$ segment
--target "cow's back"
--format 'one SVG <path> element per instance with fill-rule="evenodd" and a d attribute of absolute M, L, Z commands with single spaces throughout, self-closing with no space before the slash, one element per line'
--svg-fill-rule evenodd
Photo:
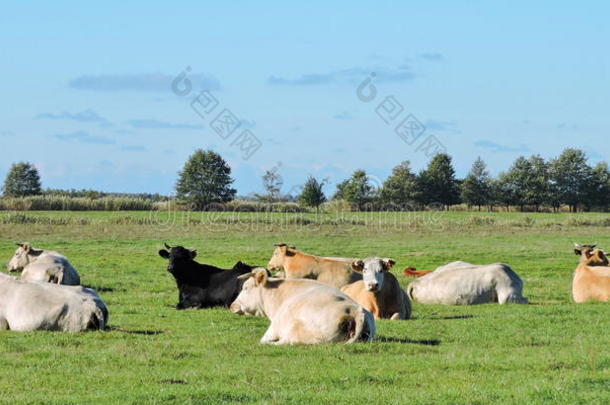
<path fill-rule="evenodd" d="M 346 285 L 362 279 L 361 275 L 353 271 L 350 266 L 351 261 L 339 258 L 329 258 L 319 257 L 296 251 L 294 256 L 287 260 L 284 266 L 285 275 L 287 279 L 311 279 L 336 288 L 340 288 Z"/>
<path fill-rule="evenodd" d="M 108 317 L 108 312 L 104 303 L 94 291 L 80 286 L 67 286 L 27 280 L 15 280 L 8 300 L 5 304 L 5 314 L 11 329 L 18 331 L 41 330 L 57 330 L 71 332 L 77 332 L 92 328 L 91 322 L 97 320 L 98 328 L 103 328 L 106 324 Z"/>
<path fill-rule="evenodd" d="M 610 267 L 594 266 L 587 266 L 581 263 L 577 268 L 574 275 L 572 290 L 573 300 L 577 303 L 583 303 L 590 300 L 606 302 L 610 301 Z"/>
<path fill-rule="evenodd" d="M 54 251 L 45 250 L 36 260 L 25 267 L 22 273 L 22 278 L 26 280 L 54 282 L 65 285 L 80 285 L 80 277 L 75 269 L 64 255 Z"/>
<path fill-rule="evenodd" d="M 422 303 L 448 305 L 469 305 L 502 301 L 504 297 L 499 297 L 505 290 L 510 291 L 515 290 L 520 296 L 523 284 L 519 276 L 506 264 L 498 263 L 487 265 L 474 265 L 464 262 L 454 262 L 442 267 L 412 282 L 407 289 L 411 299 Z"/>

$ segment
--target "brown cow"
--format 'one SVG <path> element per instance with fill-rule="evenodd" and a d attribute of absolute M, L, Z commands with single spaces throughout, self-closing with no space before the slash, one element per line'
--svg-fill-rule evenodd
<path fill-rule="evenodd" d="M 575 253 L 581 257 L 581 261 L 576 269 L 574 274 L 572 290 L 573 298 L 576 303 L 582 303 L 590 300 L 606 302 L 610 301 L 610 273 L 609 260 L 601 249 L 596 249 L 596 245 L 583 245 L 575 244 L 576 248 Z"/>
<path fill-rule="evenodd" d="M 268 269 L 272 271 L 282 271 L 285 278 L 292 279 L 301 279 L 299 278 L 313 279 L 325 284 L 340 288 L 343 286 L 359 280 L 363 277 L 351 269 L 350 262 L 343 259 L 333 259 L 316 256 L 304 253 L 284 243 L 277 243 L 273 255 L 268 264 Z"/>
<path fill-rule="evenodd" d="M 407 268 L 403 270 L 403 275 L 407 277 L 422 277 L 434 271 L 430 270 L 418 270 L 412 267 Z"/>
<path fill-rule="evenodd" d="M 395 261 L 391 259 L 372 258 L 368 258 L 363 260 L 355 260 L 351 265 L 355 271 L 363 274 L 363 280 L 344 286 L 341 290 L 347 295 L 374 315 L 375 319 L 388 318 L 394 320 L 400 319 L 401 320 L 409 319 L 411 314 L 411 306 L 410 301 L 407 295 L 400 286 L 398 281 L 394 275 L 389 272 Z"/>

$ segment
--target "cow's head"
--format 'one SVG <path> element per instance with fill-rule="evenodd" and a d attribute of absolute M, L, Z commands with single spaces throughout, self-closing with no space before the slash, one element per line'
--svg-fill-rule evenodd
<path fill-rule="evenodd" d="M 187 249 L 181 246 L 172 247 L 166 244 L 165 245 L 166 249 L 162 249 L 158 252 L 161 257 L 169 260 L 168 269 L 167 269 L 170 273 L 174 273 L 178 266 L 182 264 L 188 263 L 192 261 L 197 255 L 197 251 Z"/>
<path fill-rule="evenodd" d="M 243 274 L 237 278 L 241 280 L 246 280 L 243 285 L 242 289 L 237 297 L 230 306 L 230 310 L 234 313 L 240 315 L 252 315 L 265 316 L 261 293 L 261 289 L 267 286 L 269 279 L 269 274 L 267 270 L 263 268 L 255 268 L 249 273 Z"/>
<path fill-rule="evenodd" d="M 269 270 L 275 271 L 284 270 L 284 261 L 287 256 L 294 256 L 294 250 L 297 248 L 293 246 L 289 246 L 285 243 L 277 243 L 274 250 L 273 254 L 267 266 Z"/>
<path fill-rule="evenodd" d="M 602 250 L 596 248 L 597 244 L 591 245 L 581 245 L 575 243 L 575 254 L 581 257 L 581 261 L 587 265 L 592 266 L 608 266 L 610 262 Z"/>
<path fill-rule="evenodd" d="M 18 272 L 23 270 L 34 258 L 40 255 L 43 251 L 32 248 L 30 244 L 26 242 L 20 243 L 15 244 L 19 247 L 15 251 L 14 255 L 10 261 L 7 266 L 8 271 L 14 272 Z"/>
<path fill-rule="evenodd" d="M 375 257 L 373 258 L 368 258 L 361 260 L 356 260 L 351 263 L 351 268 L 358 273 L 362 273 L 364 285 L 368 292 L 377 292 L 381 290 L 384 282 L 384 273 L 390 270 L 394 266 L 395 262 L 393 259 L 385 258 L 379 258 Z"/>

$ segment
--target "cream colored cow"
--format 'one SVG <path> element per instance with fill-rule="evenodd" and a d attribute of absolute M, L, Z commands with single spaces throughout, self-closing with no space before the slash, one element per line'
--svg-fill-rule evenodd
<path fill-rule="evenodd" d="M 57 252 L 49 250 L 33 249 L 29 243 L 17 243 L 18 247 L 8 265 L 8 270 L 12 272 L 21 272 L 21 278 L 26 280 L 50 282 L 51 283 L 69 285 L 80 285 L 80 278 L 76 270 L 70 263 L 66 257 Z"/>
<path fill-rule="evenodd" d="M 25 331 L 45 330 L 71 332 L 79 332 L 91 329 L 104 329 L 108 321 L 108 312 L 104 303 L 93 290 L 79 286 L 67 286 L 41 282 L 18 279 L 0 272 L 0 330 Z"/>
<path fill-rule="evenodd" d="M 375 322 L 372 314 L 335 288 L 312 280 L 302 279 L 295 280 L 270 278 L 266 270 L 259 268 L 239 278 L 249 278 L 244 284 L 242 290 L 230 307 L 231 311 L 237 314 L 265 316 L 272 322 L 260 342 L 264 344 L 316 344 L 332 342 L 353 343 L 359 341 L 367 342 L 372 340 L 375 334 Z"/>

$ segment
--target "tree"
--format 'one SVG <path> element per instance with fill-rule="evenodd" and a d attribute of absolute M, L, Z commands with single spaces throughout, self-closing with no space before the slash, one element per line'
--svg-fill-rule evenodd
<path fill-rule="evenodd" d="M 381 201 L 386 204 L 391 204 L 406 209 L 410 208 L 415 201 L 417 189 L 417 176 L 412 172 L 409 161 L 405 161 L 393 168 L 392 173 L 383 183 L 380 194 Z"/>
<path fill-rule="evenodd" d="M 310 176 L 306 182 L 303 187 L 302 191 L 298 197 L 299 204 L 309 207 L 315 207 L 317 212 L 319 212 L 319 206 L 326 201 L 326 197 L 324 194 L 323 189 L 326 183 L 326 180 L 319 181 L 312 176 Z"/>
<path fill-rule="evenodd" d="M 447 209 L 452 205 L 458 204 L 460 200 L 459 182 L 455 179 L 455 171 L 452 165 L 452 158 L 446 154 L 437 154 L 430 162 L 427 168 L 421 172 L 418 178 L 418 189 L 419 199 L 422 204 L 427 205 L 433 203 L 439 203 L 444 205 Z"/>
<path fill-rule="evenodd" d="M 607 162 L 599 162 L 592 170 L 592 177 L 590 186 L 588 192 L 588 196 L 586 205 L 588 209 L 596 207 L 604 211 L 607 211 L 610 204 L 610 169 Z"/>
<path fill-rule="evenodd" d="M 527 178 L 526 191 L 525 197 L 527 204 L 534 205 L 536 212 L 539 212 L 540 206 L 550 201 L 549 191 L 550 189 L 550 175 L 549 164 L 539 155 L 533 155 L 528 160 L 530 168 L 530 172 Z"/>
<path fill-rule="evenodd" d="M 490 174 L 484 161 L 479 157 L 474 163 L 468 175 L 461 186 L 461 199 L 469 206 L 478 206 L 479 212 L 482 205 L 492 205 L 492 187 Z"/>
<path fill-rule="evenodd" d="M 508 213 L 510 210 L 510 206 L 515 205 L 515 195 L 512 184 L 508 179 L 507 173 L 501 172 L 497 179 L 493 180 L 491 184 L 492 193 L 492 197 L 494 204 L 503 205 Z"/>
<path fill-rule="evenodd" d="M 4 183 L 3 190 L 4 196 L 15 197 L 20 197 L 32 195 L 37 195 L 41 193 L 41 183 L 38 171 L 33 164 L 26 162 L 20 162 L 12 165 L 8 172 Z"/>
<path fill-rule="evenodd" d="M 519 206 L 521 211 L 524 211 L 525 206 L 535 206 L 536 211 L 539 211 L 540 206 L 549 201 L 549 169 L 547 164 L 543 158 L 537 154 L 529 158 L 519 157 L 513 164 L 503 179 L 508 190 L 511 190 L 513 203 Z"/>
<path fill-rule="evenodd" d="M 374 196 L 374 190 L 364 170 L 356 170 L 350 178 L 337 185 L 337 190 L 333 198 L 338 199 L 343 199 L 353 205 L 358 209 L 362 209 L 367 203 L 371 202 Z"/>
<path fill-rule="evenodd" d="M 557 203 L 568 205 L 571 212 L 577 212 L 580 205 L 585 202 L 589 190 L 592 173 L 592 168 L 588 165 L 586 155 L 582 150 L 568 148 L 559 157 L 551 162 L 550 166 L 551 188 L 554 194 L 551 198 Z"/>
<path fill-rule="evenodd" d="M 279 199 L 279 195 L 283 182 L 281 175 L 278 173 L 277 168 L 275 168 L 266 171 L 262 178 L 264 187 L 268 194 L 262 198 L 266 199 L 272 202 Z"/>
<path fill-rule="evenodd" d="M 194 209 L 201 210 L 205 209 L 209 204 L 216 203 L 222 203 L 230 201 L 235 197 L 236 190 L 230 187 L 234 180 L 230 177 L 231 169 L 220 155 L 210 150 L 205 151 L 198 149 L 190 156 L 185 164 L 183 169 L 179 174 L 179 178 L 176 185 L 177 197 L 183 199 L 192 204 Z"/>

